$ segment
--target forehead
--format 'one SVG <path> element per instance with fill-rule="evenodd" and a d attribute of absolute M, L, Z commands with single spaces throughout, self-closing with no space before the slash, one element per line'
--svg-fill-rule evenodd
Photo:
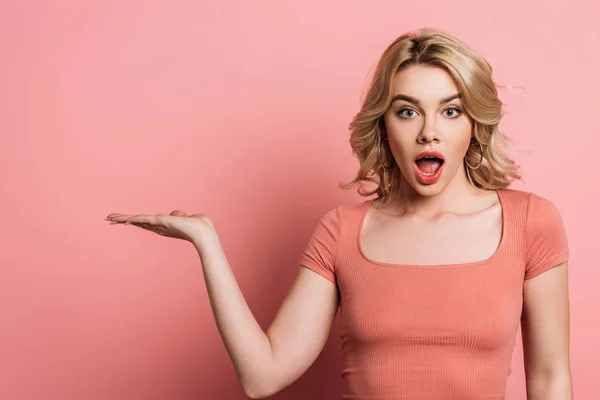
<path fill-rule="evenodd" d="M 408 95 L 416 98 L 424 102 L 436 102 L 443 98 L 459 93 L 458 87 L 449 73 L 444 69 L 440 67 L 430 66 L 422 66 L 418 65 L 409 67 L 397 73 L 393 80 L 393 95 L 400 94 Z"/>

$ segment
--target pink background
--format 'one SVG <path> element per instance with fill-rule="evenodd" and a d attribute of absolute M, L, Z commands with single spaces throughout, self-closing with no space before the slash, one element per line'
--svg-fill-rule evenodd
<path fill-rule="evenodd" d="M 198 257 L 192 245 L 129 226 L 110 226 L 103 219 L 108 213 L 167 213 L 175 209 L 209 214 L 214 220 L 236 277 L 257 319 L 266 330 L 295 277 L 298 259 L 320 214 L 338 204 L 361 201 L 355 191 L 340 191 L 335 183 L 352 178 L 358 165 L 349 148 L 347 127 L 366 88 L 367 75 L 386 46 L 404 31 L 424 26 L 441 27 L 472 45 L 492 63 L 497 84 L 517 87 L 500 91 L 508 111 L 502 127 L 513 140 L 526 182 L 515 185 L 551 199 L 561 210 L 568 232 L 572 255 L 570 264 L 572 368 L 576 399 L 598 398 L 600 306 L 596 205 L 600 200 L 597 161 L 600 27 L 594 2 L 549 1 L 488 3 L 479 1 L 228 1 L 58 1 L 3 2 L 0 11 L 0 133 L 1 222 L 0 227 L 0 398 L 8 400 L 242 399 L 243 394 L 212 317 Z M 341 396 L 339 327 L 336 323 L 323 353 L 303 377 L 273 399 L 333 399 Z M 525 399 L 520 330 L 506 393 L 508 399 Z"/>

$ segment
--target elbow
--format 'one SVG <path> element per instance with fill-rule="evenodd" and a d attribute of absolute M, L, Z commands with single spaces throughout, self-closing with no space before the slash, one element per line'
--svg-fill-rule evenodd
<path fill-rule="evenodd" d="M 272 386 L 267 382 L 263 380 L 262 382 L 255 383 L 243 385 L 243 389 L 245 394 L 248 398 L 253 400 L 258 399 L 263 399 L 273 395 L 278 392 L 277 390 L 273 390 Z"/>
<path fill-rule="evenodd" d="M 554 374 L 542 373 L 538 375 L 530 374 L 526 381 L 527 395 L 527 399 L 573 399 L 573 387 L 570 372 L 565 373 L 558 373 Z"/>
<path fill-rule="evenodd" d="M 260 394 L 255 394 L 252 392 L 250 392 L 246 391 L 245 393 L 248 399 L 253 399 L 251 400 L 258 399 L 263 399 L 268 396 L 258 395 Z"/>
<path fill-rule="evenodd" d="M 244 392 L 247 398 L 250 399 L 254 400 L 255 399 L 261 399 L 265 397 L 266 396 L 263 396 L 257 392 L 250 390 L 244 388 Z"/>
<path fill-rule="evenodd" d="M 244 392 L 247 398 L 254 400 L 257 399 L 263 399 L 268 397 L 274 394 L 275 393 L 268 390 L 267 390 L 259 388 L 244 388 Z"/>
<path fill-rule="evenodd" d="M 242 385 L 245 395 L 250 399 L 263 399 L 274 395 L 281 391 L 285 386 L 282 381 L 281 372 L 271 361 L 267 362 L 256 364 L 251 372 L 243 376 L 241 380 Z"/>

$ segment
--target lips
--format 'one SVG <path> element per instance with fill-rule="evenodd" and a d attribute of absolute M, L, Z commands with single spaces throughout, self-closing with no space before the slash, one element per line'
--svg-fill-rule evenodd
<path fill-rule="evenodd" d="M 444 157 L 439 151 L 424 151 L 418 155 L 415 161 L 415 172 L 419 181 L 424 184 L 434 184 L 439 178 L 443 169 L 444 163 Z"/>
<path fill-rule="evenodd" d="M 422 152 L 416 157 L 416 161 L 424 158 L 435 158 L 439 159 L 443 161 L 444 157 L 441 152 L 434 150 L 427 150 Z"/>

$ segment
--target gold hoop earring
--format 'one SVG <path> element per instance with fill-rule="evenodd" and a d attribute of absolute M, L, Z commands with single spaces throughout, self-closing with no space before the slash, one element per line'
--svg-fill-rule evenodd
<path fill-rule="evenodd" d="M 381 151 L 382 143 L 381 140 L 378 147 L 378 158 L 379 162 L 383 169 L 389 169 L 393 166 L 394 162 L 394 160 L 392 160 L 391 164 L 388 166 L 384 165 L 382 161 L 381 155 Z"/>
<path fill-rule="evenodd" d="M 480 160 L 478 164 L 474 167 L 469 164 L 466 157 L 465 158 L 465 162 L 467 166 L 471 169 L 475 170 L 479 168 L 480 168 L 483 163 L 484 156 L 483 155 L 483 148 L 481 143 L 479 141 L 480 153 Z"/>

